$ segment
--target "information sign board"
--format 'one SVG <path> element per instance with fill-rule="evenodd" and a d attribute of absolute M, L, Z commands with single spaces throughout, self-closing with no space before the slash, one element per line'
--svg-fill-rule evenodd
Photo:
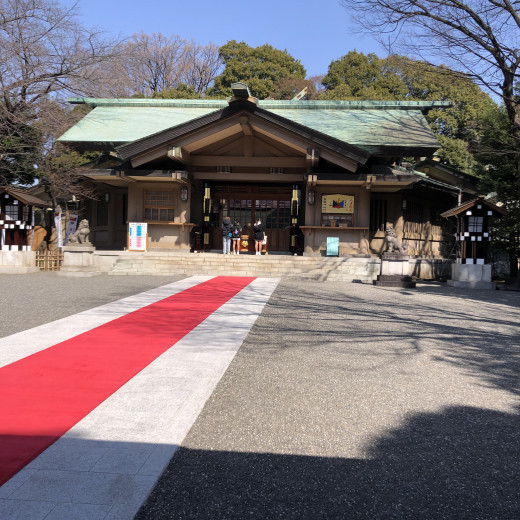
<path fill-rule="evenodd" d="M 354 213 L 354 196 L 338 194 L 331 195 L 322 195 L 322 213 L 332 213 L 343 214 Z"/>
<path fill-rule="evenodd" d="M 129 222 L 129 230 L 128 251 L 147 251 L 147 223 L 141 223 Z"/>

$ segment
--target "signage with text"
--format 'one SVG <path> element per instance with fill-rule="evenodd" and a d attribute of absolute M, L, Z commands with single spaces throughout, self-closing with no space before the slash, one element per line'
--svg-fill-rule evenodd
<path fill-rule="evenodd" d="M 147 251 L 147 223 L 134 223 L 130 222 L 129 225 L 129 251 Z"/>
<path fill-rule="evenodd" d="M 322 195 L 322 213 L 332 213 L 345 214 L 354 213 L 354 196 L 349 195 L 335 194 L 330 195 Z"/>

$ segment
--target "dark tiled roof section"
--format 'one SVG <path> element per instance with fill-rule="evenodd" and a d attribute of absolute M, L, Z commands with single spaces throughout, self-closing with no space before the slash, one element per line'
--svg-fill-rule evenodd
<path fill-rule="evenodd" d="M 0 193 L 7 193 L 13 197 L 27 205 L 45 207 L 49 204 L 43 200 L 28 193 L 25 190 L 16 188 L 8 187 L 0 187 Z"/>

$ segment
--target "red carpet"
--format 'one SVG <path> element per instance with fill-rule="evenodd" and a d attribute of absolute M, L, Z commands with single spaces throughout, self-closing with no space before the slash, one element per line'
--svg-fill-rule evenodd
<path fill-rule="evenodd" d="M 118 389 L 255 279 L 248 277 L 217 277 L 93 329 L 0 369 L 0 486 Z"/>

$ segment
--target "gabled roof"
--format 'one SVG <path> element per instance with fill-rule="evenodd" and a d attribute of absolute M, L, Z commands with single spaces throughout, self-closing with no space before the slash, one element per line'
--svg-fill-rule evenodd
<path fill-rule="evenodd" d="M 440 147 L 423 114 L 433 108 L 450 106 L 449 102 L 396 101 L 294 101 L 264 100 L 258 102 L 258 109 L 311 130 L 355 147 L 362 148 L 372 154 L 428 155 Z M 90 98 L 72 98 L 70 102 L 76 104 L 87 104 L 95 109 L 60 137 L 60 141 L 87 147 L 107 148 L 127 144 L 221 111 L 228 107 L 228 100 L 104 99 Z"/>
<path fill-rule="evenodd" d="M 503 216 L 507 214 L 507 210 L 496 205 L 488 201 L 482 197 L 478 197 L 480 198 L 473 199 L 462 204 L 445 212 L 441 213 L 441 216 L 446 218 L 459 215 L 459 214 L 469 210 L 477 205 L 481 205 L 485 206 L 495 213 Z"/>
<path fill-rule="evenodd" d="M 146 151 L 174 141 L 180 137 L 208 126 L 212 124 L 216 124 L 241 114 L 248 114 L 266 123 L 271 124 L 289 133 L 297 134 L 299 138 L 310 141 L 318 146 L 347 157 L 360 164 L 364 164 L 369 157 L 369 153 L 362 149 L 300 124 L 258 107 L 253 103 L 243 100 L 239 100 L 224 108 L 199 118 L 143 138 L 122 146 L 118 147 L 117 151 L 123 160 L 128 160 Z"/>
<path fill-rule="evenodd" d="M 39 198 L 32 195 L 28 193 L 24 190 L 10 187 L 0 187 L 0 194 L 6 193 L 26 205 L 36 206 L 43 207 L 47 207 L 48 203 Z"/>
<path fill-rule="evenodd" d="M 420 172 L 427 177 L 434 180 L 449 184 L 455 187 L 459 188 L 468 193 L 477 194 L 479 179 L 475 176 L 457 170 L 438 161 L 429 159 L 415 164 L 415 170 Z"/>

